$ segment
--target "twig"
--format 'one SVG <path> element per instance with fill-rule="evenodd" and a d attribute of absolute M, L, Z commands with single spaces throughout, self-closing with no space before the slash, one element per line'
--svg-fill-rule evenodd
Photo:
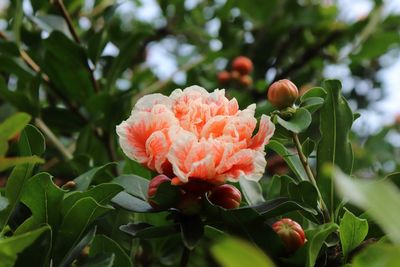
<path fill-rule="evenodd" d="M 319 198 L 319 203 L 321 207 L 324 217 L 324 221 L 326 222 L 330 221 L 330 217 L 329 212 L 320 192 L 315 178 L 307 159 L 307 158 L 302 151 L 302 147 L 299 139 L 297 134 L 293 132 L 293 140 L 301 162 L 303 166 L 310 181 L 315 187 L 317 191 Z"/>
<path fill-rule="evenodd" d="M 190 253 L 190 250 L 184 246 L 181 258 L 180 265 L 178 266 L 182 267 L 186 267 L 188 265 Z"/>
<path fill-rule="evenodd" d="M 67 24 L 69 30 L 75 41 L 79 44 L 81 43 L 81 41 L 73 25 L 71 17 L 70 17 L 68 12 L 65 7 L 62 0 L 54 0 L 54 4 L 57 6 L 65 20 Z"/>
<path fill-rule="evenodd" d="M 72 20 L 68 12 L 63 3 L 63 0 L 54 0 L 54 3 L 60 11 L 66 22 L 69 30 L 73 38 L 76 42 L 76 43 L 81 44 L 81 42 L 80 38 L 75 29 L 73 25 Z M 90 73 L 90 78 L 93 86 L 95 90 L 95 92 L 99 92 L 100 88 L 98 83 L 94 76 L 94 69 L 90 68 L 87 64 L 87 68 Z"/>
<path fill-rule="evenodd" d="M 50 141 L 59 151 L 66 159 L 71 160 L 73 157 L 71 153 L 69 151 L 59 140 L 51 130 L 40 118 L 36 118 L 35 120 L 35 124 L 45 135 Z"/>
<path fill-rule="evenodd" d="M 173 79 L 173 78 L 177 73 L 182 72 L 186 72 L 195 67 L 199 64 L 203 62 L 205 59 L 204 57 L 200 57 L 200 58 L 192 62 L 189 62 L 176 71 L 169 77 L 165 80 L 160 80 L 152 84 L 145 89 L 140 92 L 133 97 L 132 102 L 133 106 L 137 101 L 138 99 L 147 94 L 158 92 L 168 85 Z"/>

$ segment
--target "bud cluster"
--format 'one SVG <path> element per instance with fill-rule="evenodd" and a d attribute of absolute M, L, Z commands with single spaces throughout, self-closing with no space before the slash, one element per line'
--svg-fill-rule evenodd
<path fill-rule="evenodd" d="M 254 83 L 250 75 L 253 70 L 253 65 L 252 61 L 248 57 L 242 56 L 238 56 L 233 60 L 231 65 L 232 69 L 230 72 L 225 70 L 218 73 L 218 81 L 220 85 L 225 86 L 229 85 L 230 83 L 234 83 L 246 88 L 251 86 Z"/>
<path fill-rule="evenodd" d="M 210 202 L 223 208 L 230 209 L 239 208 L 241 201 L 241 193 L 235 186 L 228 184 L 217 185 L 194 179 L 184 184 L 178 184 L 174 183 L 174 179 L 171 179 L 165 175 L 159 175 L 150 180 L 148 191 L 148 203 L 154 208 L 159 210 L 171 208 L 175 208 L 179 210 L 184 214 L 189 215 L 199 214 L 202 210 L 204 197 L 207 196 Z M 167 183 L 170 185 L 179 187 L 180 197 L 171 205 L 163 205 L 163 203 L 155 203 L 153 199 L 162 183 Z"/>

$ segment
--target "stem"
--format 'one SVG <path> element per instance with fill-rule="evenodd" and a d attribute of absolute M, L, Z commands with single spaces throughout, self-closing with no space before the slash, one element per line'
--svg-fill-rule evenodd
<path fill-rule="evenodd" d="M 186 267 L 188 265 L 190 253 L 190 250 L 184 246 L 181 258 L 180 265 L 178 266 L 182 267 Z"/>
<path fill-rule="evenodd" d="M 55 135 L 48 127 L 40 118 L 36 118 L 35 121 L 35 123 L 38 128 L 42 130 L 42 131 L 45 135 L 53 144 L 60 152 L 66 159 L 71 160 L 73 157 L 71 153 L 69 151 L 59 140 Z"/>
<path fill-rule="evenodd" d="M 303 153 L 301 144 L 297 134 L 293 132 L 293 140 L 301 162 L 310 181 L 315 187 L 317 191 L 319 199 L 319 204 L 321 208 L 323 213 L 324 221 L 326 222 L 330 221 L 330 217 L 329 212 L 320 192 L 315 178 L 310 166 L 307 158 Z"/>

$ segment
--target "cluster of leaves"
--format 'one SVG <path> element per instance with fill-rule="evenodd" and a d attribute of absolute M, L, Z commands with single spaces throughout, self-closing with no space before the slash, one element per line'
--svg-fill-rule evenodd
<path fill-rule="evenodd" d="M 336 6 L 317 5 L 310 1 L 235 1 L 204 1 L 193 7 L 187 7 L 184 1 L 158 1 L 161 24 L 125 18 L 118 13 L 118 5 L 105 0 L 94 1 L 92 8 L 86 8 L 85 1 L 37 0 L 30 2 L 33 14 L 24 14 L 21 0 L 11 1 L 4 18 L 7 26 L 6 31 L 0 33 L 0 180 L 8 180 L 0 195 L 0 266 L 62 266 L 146 266 L 153 264 L 160 266 L 175 266 L 186 261 L 190 251 L 190 266 L 268 266 L 279 265 L 309 266 L 351 262 L 351 266 L 364 266 L 371 261 L 397 267 L 400 237 L 397 223 L 400 215 L 397 211 L 399 206 L 398 175 L 393 174 L 375 183 L 347 177 L 354 171 L 362 176 L 365 172 L 382 175 L 399 168 L 398 161 L 390 171 L 380 168 L 393 161 L 394 147 L 382 139 L 393 129 L 388 127 L 362 144 L 350 130 L 353 122 L 358 116 L 352 112 L 340 91 L 340 82 L 328 80 L 323 87 L 311 89 L 300 97 L 297 109 L 271 113 L 278 130 L 268 146 L 270 152 L 282 156 L 289 169 L 288 174 L 265 177 L 260 184 L 240 180 L 239 185 L 245 200 L 240 209 L 225 210 L 205 200 L 202 216 L 187 217 L 174 210 L 155 212 L 147 202 L 148 179 L 155 175 L 125 157 L 117 147 L 115 126 L 127 117 L 134 102 L 143 94 L 161 91 L 166 93 L 177 87 L 172 78 L 161 82 L 145 63 L 148 46 L 155 42 L 177 42 L 173 53 L 178 62 L 190 62 L 182 67 L 188 84 L 200 84 L 209 88 L 217 87 L 215 74 L 221 63 L 244 53 L 253 60 L 255 86 L 247 91 L 230 89 L 227 94 L 237 97 L 241 106 L 262 100 L 256 113 L 270 113 L 274 110 L 265 99 L 268 83 L 288 76 L 298 84 L 312 83 L 319 84 L 323 77 L 321 70 L 326 64 L 342 62 L 341 48 L 353 45 L 350 68 L 353 76 L 377 84 L 375 73 L 379 66 L 378 57 L 398 43 L 397 16 L 381 17 L 382 5 L 378 0 L 370 16 L 352 24 L 338 23 Z M 292 255 L 286 254 L 283 244 L 269 224 L 282 216 L 294 218 L 305 227 L 308 243 Z M 354 257 L 355 252 L 365 240 L 381 240 Z M 362 107 L 369 101 L 354 90 L 349 95 Z M 203 26 L 211 20 L 220 24 L 218 36 Z M 118 56 L 103 54 L 105 47 L 111 44 L 119 51 Z M 219 51 L 212 51 L 209 44 L 214 41 L 222 43 Z M 162 198 L 170 197 L 171 188 L 164 188 Z M 79 27 L 79 21 L 91 21 L 88 28 Z M 18 142 L 9 142 L 18 132 L 20 137 Z M 182 52 L 185 46 L 193 48 L 189 54 Z M 265 73 L 275 73 L 274 77 L 265 80 Z M 227 238 L 228 233 L 245 240 Z M 352 149 L 349 138 L 355 138 Z M 353 167 L 353 148 L 356 160 Z M 381 239 L 385 232 L 389 239 Z"/>

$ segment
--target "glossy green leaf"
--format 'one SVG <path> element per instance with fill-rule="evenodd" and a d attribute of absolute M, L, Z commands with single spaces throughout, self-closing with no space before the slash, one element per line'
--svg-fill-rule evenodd
<path fill-rule="evenodd" d="M 181 216 L 180 219 L 181 235 L 184 246 L 192 251 L 195 248 L 197 244 L 203 236 L 204 232 L 204 226 L 200 216 Z"/>
<path fill-rule="evenodd" d="M 82 191 L 87 190 L 90 185 L 96 180 L 109 181 L 112 179 L 111 168 L 116 165 L 114 164 L 116 163 L 109 163 L 102 166 L 94 168 L 82 174 L 78 177 L 73 180 L 76 184 L 76 185 L 74 189 L 77 191 Z"/>
<path fill-rule="evenodd" d="M 35 156 L 30 156 L 28 157 L 0 157 L 0 171 L 4 171 L 4 170 L 8 169 L 17 165 L 24 164 L 37 164 L 44 163 L 44 160 L 39 157 Z"/>
<path fill-rule="evenodd" d="M 262 189 L 259 183 L 257 182 L 248 180 L 242 177 L 239 181 L 240 187 L 246 201 L 249 205 L 254 205 L 265 202 L 265 200 L 262 194 Z"/>
<path fill-rule="evenodd" d="M 275 140 L 271 140 L 267 146 L 278 154 L 283 158 L 290 168 L 296 175 L 298 179 L 299 180 L 303 180 L 307 181 L 308 180 L 307 175 L 304 170 L 304 168 L 298 156 L 298 155 L 293 152 L 288 150 L 283 144 Z"/>
<path fill-rule="evenodd" d="M 364 240 L 368 233 L 368 223 L 366 219 L 361 219 L 356 216 L 346 209 L 345 212 L 340 222 L 340 239 L 342 247 L 342 253 L 346 259 L 350 252 L 360 244 Z"/>
<path fill-rule="evenodd" d="M 142 213 L 153 212 L 155 211 L 149 204 L 148 202 L 133 196 L 125 192 L 119 192 L 112 200 L 112 202 L 120 207 L 130 211 Z"/>
<path fill-rule="evenodd" d="M 396 246 L 389 244 L 382 243 L 378 243 L 367 247 L 354 257 L 351 264 L 351 267 L 379 266 L 385 267 L 400 266 L 400 246 Z"/>
<path fill-rule="evenodd" d="M 162 208 L 168 208 L 174 206 L 179 200 L 181 196 L 180 188 L 169 183 L 163 183 L 158 186 L 158 187 L 156 192 L 154 196 L 151 197 L 151 201 L 152 201 Z"/>
<path fill-rule="evenodd" d="M 81 192 L 76 191 L 72 192 L 67 196 L 65 198 L 62 203 L 61 210 L 61 214 L 66 214 L 72 207 L 75 203 L 81 199 L 89 197 L 93 198 L 98 204 L 105 205 L 109 204 L 109 203 L 113 197 L 123 190 L 122 186 L 112 183 L 104 183 L 96 186 L 87 191 Z"/>
<path fill-rule="evenodd" d="M 47 224 L 55 228 L 58 224 L 60 220 L 60 214 L 59 212 L 62 200 L 65 192 L 55 185 L 52 180 L 50 174 L 46 173 L 39 173 L 28 180 L 22 191 L 21 202 L 25 204 L 30 209 L 32 216 L 19 226 L 15 233 L 23 233 L 31 230 L 42 224 Z"/>
<path fill-rule="evenodd" d="M 71 263 L 81 254 L 83 249 L 93 241 L 97 228 L 93 227 L 75 246 L 71 248 L 68 252 L 63 258 L 59 266 L 62 267 L 67 267 L 71 266 Z"/>
<path fill-rule="evenodd" d="M 30 16 L 29 19 L 45 32 L 50 33 L 56 30 L 61 32 L 65 35 L 72 39 L 72 37 L 69 30 L 68 31 L 68 26 L 64 18 L 60 16 L 54 15 L 37 15 L 33 16 Z"/>
<path fill-rule="evenodd" d="M 320 111 L 320 131 L 322 136 L 318 144 L 317 153 L 317 182 L 324 200 L 332 215 L 338 203 L 335 199 L 335 196 L 332 177 L 324 175 L 322 169 L 324 164 L 338 165 L 345 173 L 351 173 L 353 162 L 353 153 L 349 139 L 349 135 L 353 121 L 352 112 L 348 104 L 341 94 L 341 83 L 337 80 L 327 80 L 324 84 L 327 95 L 323 106 Z"/>
<path fill-rule="evenodd" d="M 400 207 L 400 190 L 392 182 L 385 180 L 373 181 L 369 181 L 351 178 L 336 168 L 333 173 L 337 190 L 343 197 L 351 203 L 366 211 L 375 222 L 380 225 L 387 234 L 388 237 L 393 243 L 400 244 L 400 229 L 397 222 L 400 221 L 400 212 L 398 212 L 398 207 Z"/>
<path fill-rule="evenodd" d="M 232 238 L 226 238 L 213 245 L 211 248 L 211 252 L 214 257 L 217 261 L 222 267 L 239 267 L 248 266 L 267 267 L 271 267 L 275 266 L 272 260 L 257 247 L 253 246 L 246 242 L 238 239 Z"/>
<path fill-rule="evenodd" d="M 307 232 L 306 236 L 308 240 L 306 244 L 307 244 L 307 248 L 306 246 L 307 251 L 306 266 L 309 267 L 314 267 L 322 246 L 323 246 L 324 242 L 330 234 L 339 229 L 339 228 L 336 224 L 332 223 L 328 223 L 328 224 L 321 225 L 316 228 L 311 230 Z"/>
<path fill-rule="evenodd" d="M 32 102 L 28 97 L 26 94 L 22 93 L 23 92 L 9 90 L 6 84 L 2 78 L 0 76 L 0 99 L 2 99 L 8 102 L 19 110 L 30 114 L 34 116 L 38 114 L 38 109 Z M 25 79 L 29 79 L 34 78 L 33 75 L 32 76 L 24 78 Z M 3 61 L 1 65 L 0 66 L 0 70 L 3 63 Z M 9 68 L 8 70 L 12 69 L 13 68 Z"/>
<path fill-rule="evenodd" d="M 109 211 L 113 209 L 108 206 L 101 205 L 92 198 L 88 197 L 78 200 L 66 214 L 63 219 L 58 231 L 57 236 L 57 240 L 55 248 L 56 252 L 58 256 L 55 260 L 56 264 L 60 263 L 61 257 L 64 257 L 65 254 L 77 244 L 83 236 L 86 229 L 93 223 L 95 219 Z"/>
<path fill-rule="evenodd" d="M 0 212 L 5 209 L 6 209 L 6 208 L 9 204 L 8 199 L 0 195 Z"/>
<path fill-rule="evenodd" d="M 84 49 L 77 44 L 62 33 L 58 31 L 53 31 L 50 35 L 44 42 L 45 54 L 44 63 L 42 67 L 56 87 L 59 93 L 79 103 L 83 103 L 95 92 L 91 80 L 91 76 Z"/>
<path fill-rule="evenodd" d="M 311 123 L 312 120 L 311 115 L 309 111 L 303 108 L 298 108 L 293 115 L 289 120 L 285 120 L 283 119 L 279 116 L 277 116 L 277 121 L 281 126 L 290 131 L 296 133 L 300 133 L 304 131 L 308 128 Z"/>
<path fill-rule="evenodd" d="M 125 190 L 128 193 L 143 200 L 147 200 L 148 195 L 147 193 L 149 185 L 149 180 L 148 180 L 136 175 L 123 175 L 114 179 L 113 182 L 118 184 L 122 186 Z"/>
<path fill-rule="evenodd" d="M 170 225 L 154 226 L 151 225 L 146 223 L 138 223 L 136 224 L 132 223 L 128 223 L 130 224 L 120 226 L 120 230 L 128 234 L 133 237 L 146 238 L 156 238 L 165 237 L 170 235 L 177 234 L 179 228 L 177 224 Z"/>
<path fill-rule="evenodd" d="M 5 191 L 5 196 L 8 200 L 9 204 L 6 209 L 0 212 L 0 229 L 4 229 L 8 222 L 11 216 L 18 204 L 20 200 L 24 186 L 26 182 L 30 177 L 34 168 L 35 164 L 22 164 L 15 167 L 8 178 L 8 180 Z M 32 126 L 28 125 L 21 133 L 19 144 L 18 143 L 21 156 L 31 156 L 34 154 L 40 155 L 44 150 L 44 138 L 36 128 Z"/>
<path fill-rule="evenodd" d="M 0 239 L 0 260 L 1 258 L 0 266 L 5 267 L 13 267 L 18 258 L 18 255 L 30 246 L 41 236 L 47 234 L 51 233 L 51 228 L 48 226 L 44 226 L 40 228 L 23 234 L 10 237 L 4 239 Z M 41 255 L 45 255 L 45 251 L 40 251 Z"/>
<path fill-rule="evenodd" d="M 303 102 L 302 102 L 300 107 L 301 107 L 307 110 L 311 113 L 313 113 L 320 109 L 322 106 L 324 102 L 324 99 L 320 97 L 313 97 L 305 99 Z"/>
<path fill-rule="evenodd" d="M 114 263 L 115 259 L 115 255 L 113 254 L 110 255 L 106 254 L 102 254 L 92 258 L 88 259 L 88 261 L 81 267 L 112 267 Z"/>
<path fill-rule="evenodd" d="M 93 257 L 99 254 L 114 254 L 115 258 L 113 266 L 115 267 L 124 266 L 128 267 L 133 265 L 130 258 L 129 257 L 120 246 L 117 242 L 104 235 L 96 235 L 92 243 L 90 248 L 90 252 L 89 257 Z"/>
<path fill-rule="evenodd" d="M 302 150 L 303 154 L 307 157 L 309 157 L 314 150 L 315 146 L 315 142 L 312 139 L 308 138 L 302 143 Z"/>
<path fill-rule="evenodd" d="M 10 139 L 20 132 L 24 129 L 31 119 L 31 116 L 25 113 L 17 113 L 12 116 L 8 118 L 0 124 L 0 141 L 6 141 Z"/>
<path fill-rule="evenodd" d="M 302 103 L 307 100 L 311 98 L 320 98 L 324 99 L 326 97 L 327 93 L 325 89 L 321 87 L 313 87 L 305 92 L 300 98 L 300 100 Z"/>

